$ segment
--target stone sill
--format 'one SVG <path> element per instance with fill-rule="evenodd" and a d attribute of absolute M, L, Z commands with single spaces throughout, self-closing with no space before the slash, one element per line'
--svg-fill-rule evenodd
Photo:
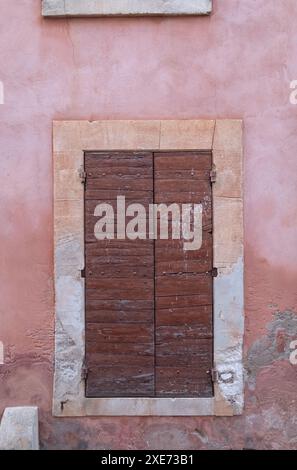
<path fill-rule="evenodd" d="M 156 16 L 209 15 L 212 10 L 212 0 L 42 0 L 42 15 L 46 17 L 75 17 L 84 16 L 88 17 L 121 16 Z"/>

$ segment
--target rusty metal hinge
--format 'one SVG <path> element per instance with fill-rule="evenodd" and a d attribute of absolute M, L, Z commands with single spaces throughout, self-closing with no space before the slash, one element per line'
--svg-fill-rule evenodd
<path fill-rule="evenodd" d="M 216 277 L 218 276 L 218 270 L 217 268 L 213 268 L 212 270 L 207 272 L 207 274 L 211 274 L 211 276 L 215 278 Z"/>
<path fill-rule="evenodd" d="M 217 179 L 217 173 L 215 169 L 213 168 L 210 172 L 210 179 L 211 183 L 215 183 Z"/>
<path fill-rule="evenodd" d="M 211 272 L 212 276 L 213 277 L 217 277 L 218 275 L 218 269 L 215 267 L 214 267 Z"/>
<path fill-rule="evenodd" d="M 83 380 L 87 380 L 88 376 L 89 369 L 88 368 L 85 362 L 84 362 L 81 373 L 81 376 Z"/>
<path fill-rule="evenodd" d="M 85 184 L 87 179 L 87 174 L 82 166 L 78 171 L 79 177 L 81 181 L 82 184 Z"/>
<path fill-rule="evenodd" d="M 211 379 L 213 383 L 217 383 L 219 378 L 219 375 L 217 370 L 213 368 L 213 370 L 212 368 L 210 372 L 211 376 Z"/>

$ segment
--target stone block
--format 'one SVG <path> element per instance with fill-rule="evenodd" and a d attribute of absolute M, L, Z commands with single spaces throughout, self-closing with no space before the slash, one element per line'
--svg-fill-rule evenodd
<path fill-rule="evenodd" d="M 181 15 L 209 15 L 212 10 L 212 0 L 173 0 L 169 1 L 165 0 L 75 0 L 43 0 L 42 5 L 42 12 L 43 16 L 57 17 L 70 16 L 148 16 L 165 16 L 170 15 L 174 16 Z"/>
<path fill-rule="evenodd" d="M 3 415 L 0 427 L 0 450 L 39 450 L 38 412 L 38 407 L 13 407 L 11 408 L 6 408 Z"/>

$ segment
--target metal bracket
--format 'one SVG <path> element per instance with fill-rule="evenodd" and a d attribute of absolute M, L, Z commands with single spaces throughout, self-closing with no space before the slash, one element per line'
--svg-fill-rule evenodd
<path fill-rule="evenodd" d="M 85 361 L 84 360 L 83 366 L 81 372 L 81 376 L 82 380 L 85 380 L 86 381 L 88 377 L 88 368 Z"/>
<path fill-rule="evenodd" d="M 216 268 L 212 268 L 212 270 L 205 273 L 208 274 L 212 274 L 210 275 L 214 278 L 218 276 L 218 269 Z"/>
<path fill-rule="evenodd" d="M 215 183 L 217 179 L 217 173 L 215 169 L 213 168 L 210 172 L 210 179 L 211 183 Z"/>
<path fill-rule="evenodd" d="M 213 383 L 217 383 L 219 378 L 219 375 L 217 370 L 215 369 L 211 369 L 211 379 Z"/>
<path fill-rule="evenodd" d="M 87 173 L 85 171 L 83 167 L 81 167 L 78 171 L 79 177 L 81 181 L 82 184 L 85 184 L 86 182 L 87 177 Z"/>
<path fill-rule="evenodd" d="M 217 277 L 218 275 L 218 269 L 215 267 L 214 267 L 211 272 L 212 276 L 213 277 Z"/>
<path fill-rule="evenodd" d="M 217 383 L 232 384 L 234 381 L 234 372 L 230 370 L 223 371 L 219 372 L 215 369 L 213 367 L 210 372 L 212 381 L 213 383 Z"/>

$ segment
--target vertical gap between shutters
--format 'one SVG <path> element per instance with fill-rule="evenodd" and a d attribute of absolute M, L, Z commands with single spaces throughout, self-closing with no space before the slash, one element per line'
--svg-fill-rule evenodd
<path fill-rule="evenodd" d="M 154 284 L 154 288 L 153 292 L 154 300 L 154 334 L 154 396 L 156 396 L 156 243 L 155 234 L 157 229 L 158 231 L 158 227 L 159 226 L 155 227 L 155 218 L 154 216 L 154 220 L 153 231 L 154 229 L 153 250 L 154 262 L 153 266 Z M 153 178 L 153 204 L 155 204 L 155 153 L 153 153 L 152 156 Z"/>

